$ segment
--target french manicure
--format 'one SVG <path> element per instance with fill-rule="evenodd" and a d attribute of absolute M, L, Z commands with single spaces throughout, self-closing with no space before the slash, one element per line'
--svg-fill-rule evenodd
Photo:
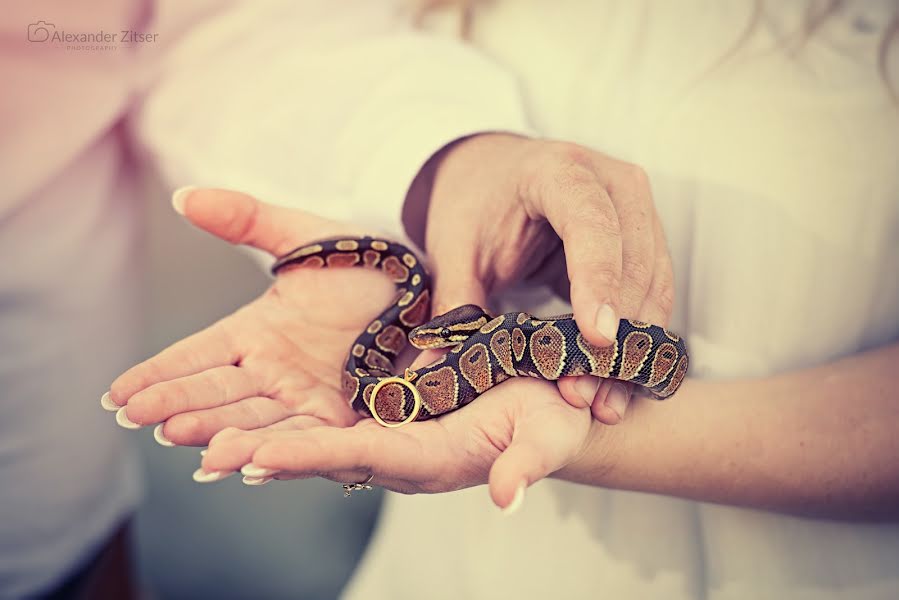
<path fill-rule="evenodd" d="M 115 419 L 118 425 L 124 428 L 134 430 L 141 428 L 142 426 L 130 420 L 127 416 L 125 411 L 127 407 L 121 407 L 116 411 Z"/>
<path fill-rule="evenodd" d="M 624 385 L 619 383 L 614 383 L 606 399 L 606 405 L 617 414 L 619 420 L 623 419 L 628 403 L 630 394 L 629 390 Z"/>
<path fill-rule="evenodd" d="M 199 454 L 200 454 L 201 457 L 205 457 L 208 451 L 208 449 L 205 449 L 201 450 Z"/>
<path fill-rule="evenodd" d="M 242 467 L 241 472 L 243 475 L 251 478 L 261 478 L 268 477 L 279 472 L 278 470 L 265 468 L 260 467 L 252 463 L 248 463 Z"/>
<path fill-rule="evenodd" d="M 209 483 L 219 481 L 233 474 L 233 472 L 211 471 L 207 472 L 201 467 L 196 470 L 193 474 L 192 477 L 195 482 L 202 483 Z"/>
<path fill-rule="evenodd" d="M 153 434 L 155 441 L 162 446 L 167 447 L 174 447 L 176 444 L 166 438 L 163 431 L 164 423 L 162 423 L 157 425 L 154 429 Z"/>
<path fill-rule="evenodd" d="M 575 382 L 574 386 L 577 393 L 581 396 L 588 406 L 592 406 L 597 391 L 602 381 L 601 379 L 590 376 L 579 376 Z"/>
<path fill-rule="evenodd" d="M 188 186 L 184 186 L 175 190 L 172 195 L 171 201 L 174 209 L 178 214 L 183 215 L 185 214 L 185 202 L 186 198 L 190 193 L 198 188 L 195 186 L 190 185 Z"/>
<path fill-rule="evenodd" d="M 614 311 L 612 307 L 607 304 L 603 304 L 597 312 L 595 323 L 597 330 L 610 341 L 614 341 L 617 335 L 619 323 Z"/>
<path fill-rule="evenodd" d="M 244 476 L 242 481 L 245 485 L 252 486 L 260 486 L 265 484 L 269 482 L 274 478 L 270 477 L 260 477 Z"/>
<path fill-rule="evenodd" d="M 103 409 L 110 412 L 114 412 L 118 411 L 121 407 L 113 402 L 111 399 L 109 390 L 101 396 L 100 400 L 100 404 Z"/>
<path fill-rule="evenodd" d="M 508 516 L 513 514 L 519 510 L 524 500 L 526 486 L 526 482 L 522 480 L 516 489 L 515 493 L 511 502 L 501 511 L 504 516 Z"/>

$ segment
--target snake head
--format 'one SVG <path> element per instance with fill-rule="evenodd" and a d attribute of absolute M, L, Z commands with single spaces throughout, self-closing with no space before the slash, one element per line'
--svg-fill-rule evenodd
<path fill-rule="evenodd" d="M 413 329 L 409 335 L 410 344 L 419 349 L 426 349 L 452 347 L 464 342 L 488 322 L 492 318 L 481 307 L 471 304 L 467 304 L 454 309 L 442 315 L 436 316 L 426 323 Z"/>

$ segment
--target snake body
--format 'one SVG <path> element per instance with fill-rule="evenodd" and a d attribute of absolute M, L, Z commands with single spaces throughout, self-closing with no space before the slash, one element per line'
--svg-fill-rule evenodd
<path fill-rule="evenodd" d="M 665 399 L 677 390 L 687 373 L 689 360 L 684 339 L 663 327 L 631 319 L 621 319 L 614 344 L 606 347 L 595 346 L 584 338 L 571 315 L 542 319 L 520 311 L 493 317 L 476 305 L 465 305 L 430 320 L 430 276 L 421 261 L 405 246 L 379 238 L 361 237 L 326 240 L 304 245 L 279 258 L 271 269 L 275 275 L 287 267 L 318 268 L 361 266 L 380 270 L 396 284 L 397 296 L 380 316 L 370 323 L 352 345 L 342 375 L 341 388 L 352 407 L 363 415 L 375 417 L 385 425 L 429 419 L 463 407 L 491 388 L 517 375 L 549 380 L 588 374 L 631 382 L 646 388 L 657 399 Z M 401 380 L 395 374 L 394 360 L 411 340 L 417 348 L 452 347 L 446 355 L 424 367 L 406 371 Z"/>

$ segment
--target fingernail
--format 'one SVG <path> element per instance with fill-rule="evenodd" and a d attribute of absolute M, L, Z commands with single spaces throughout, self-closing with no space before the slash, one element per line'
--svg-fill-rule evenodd
<path fill-rule="evenodd" d="M 265 484 L 269 482 L 274 478 L 270 477 L 260 477 L 244 476 L 242 481 L 245 485 L 252 486 L 260 486 Z"/>
<path fill-rule="evenodd" d="M 603 304 L 599 309 L 596 316 L 596 327 L 599 332 L 610 341 L 615 341 L 618 329 L 618 320 L 612 307 L 607 304 Z"/>
<path fill-rule="evenodd" d="M 127 407 L 122 407 L 117 410 L 116 414 L 115 419 L 118 425 L 124 428 L 134 430 L 138 429 L 143 426 L 130 420 L 127 416 L 125 412 Z"/>
<path fill-rule="evenodd" d="M 103 409 L 107 411 L 114 412 L 118 411 L 121 407 L 112 401 L 110 396 L 110 392 L 106 391 L 101 397 L 100 400 L 100 404 Z"/>
<path fill-rule="evenodd" d="M 501 512 L 505 516 L 511 515 L 518 511 L 523 503 L 526 486 L 526 481 L 521 481 L 516 490 L 512 500 Z"/>
<path fill-rule="evenodd" d="M 619 419 L 623 419 L 629 399 L 630 392 L 623 384 L 615 383 L 609 393 L 606 400 L 606 405 L 618 415 Z"/>
<path fill-rule="evenodd" d="M 574 385 L 576 391 L 584 400 L 588 406 L 592 406 L 596 393 L 602 381 L 601 379 L 589 376 L 582 376 L 577 378 Z"/>
<path fill-rule="evenodd" d="M 174 447 L 176 444 L 166 438 L 163 431 L 164 423 L 162 423 L 157 425 L 154 429 L 153 434 L 155 441 L 162 446 L 167 447 Z"/>
<path fill-rule="evenodd" d="M 200 454 L 201 457 L 205 457 L 208 451 L 208 449 L 205 449 L 201 450 L 199 454 Z"/>
<path fill-rule="evenodd" d="M 201 467 L 196 470 L 193 474 L 192 477 L 195 482 L 202 483 L 209 483 L 219 481 L 230 476 L 233 472 L 212 471 L 208 472 Z"/>
<path fill-rule="evenodd" d="M 268 477 L 280 471 L 273 469 L 269 469 L 260 467 L 252 463 L 248 463 L 241 469 L 241 473 L 247 477 L 256 478 L 261 478 Z"/>
<path fill-rule="evenodd" d="M 174 209 L 178 214 L 182 215 L 186 214 L 184 209 L 186 197 L 194 190 L 198 189 L 196 186 L 190 185 L 188 186 L 184 186 L 175 190 L 172 195 L 171 201 Z"/>

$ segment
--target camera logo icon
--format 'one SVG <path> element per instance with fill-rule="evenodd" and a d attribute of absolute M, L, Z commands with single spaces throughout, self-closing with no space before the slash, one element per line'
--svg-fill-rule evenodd
<path fill-rule="evenodd" d="M 55 25 L 45 21 L 41 20 L 28 25 L 28 40 L 31 42 L 45 42 L 51 37 L 51 32 L 55 32 Z"/>

